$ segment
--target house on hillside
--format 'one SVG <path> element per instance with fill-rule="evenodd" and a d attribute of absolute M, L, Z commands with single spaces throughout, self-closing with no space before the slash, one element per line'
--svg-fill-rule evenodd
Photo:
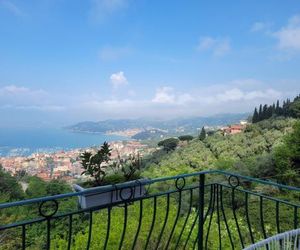
<path fill-rule="evenodd" d="M 227 135 L 240 133 L 244 130 L 246 126 L 245 125 L 237 124 L 233 124 L 235 125 L 231 125 L 227 127 L 224 127 L 220 129 L 223 135 Z"/>

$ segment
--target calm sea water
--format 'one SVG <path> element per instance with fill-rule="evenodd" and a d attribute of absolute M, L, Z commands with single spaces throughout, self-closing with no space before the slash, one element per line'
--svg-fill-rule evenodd
<path fill-rule="evenodd" d="M 106 141 L 126 140 L 127 138 L 119 136 L 100 134 L 77 133 L 62 129 L 46 128 L 0 128 L 0 156 L 14 156 L 18 155 L 22 156 L 26 156 L 36 152 L 54 152 L 60 150 L 68 150 L 76 148 L 82 148 L 99 145 Z"/>

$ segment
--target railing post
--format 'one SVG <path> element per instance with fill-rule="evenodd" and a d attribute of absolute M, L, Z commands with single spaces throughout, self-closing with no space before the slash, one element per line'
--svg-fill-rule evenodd
<path fill-rule="evenodd" d="M 204 196 L 205 178 L 205 174 L 200 174 L 199 177 L 199 206 L 198 213 L 199 211 L 198 218 L 199 218 L 198 223 L 198 250 L 203 250 L 203 238 L 204 232 L 203 234 L 204 218 Z"/>

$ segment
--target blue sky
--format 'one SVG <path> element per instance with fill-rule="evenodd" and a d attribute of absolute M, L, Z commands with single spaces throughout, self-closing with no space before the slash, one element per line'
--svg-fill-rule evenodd
<path fill-rule="evenodd" d="M 222 113 L 247 112 L 260 103 L 270 103 L 277 99 L 292 97 L 300 92 L 300 3 L 296 0 L 274 1 L 269 0 L 233 1 L 136 0 L 0 0 L 0 108 L 1 126 L 24 125 L 63 125 L 84 120 L 101 120 L 109 118 L 129 118 L 144 117 L 167 118 L 193 116 L 204 116 Z"/>

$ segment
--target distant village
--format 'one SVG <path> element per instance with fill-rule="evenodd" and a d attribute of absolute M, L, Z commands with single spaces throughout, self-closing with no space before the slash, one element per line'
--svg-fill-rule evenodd
<path fill-rule="evenodd" d="M 81 165 L 80 154 L 86 150 L 89 151 L 96 151 L 98 148 L 90 148 L 86 149 L 76 149 L 68 151 L 60 151 L 53 153 L 36 153 L 26 157 L 17 156 L 11 157 L 0 157 L 0 163 L 6 170 L 15 175 L 24 171 L 29 175 L 33 176 L 37 176 L 47 181 L 53 179 L 61 179 L 69 182 L 73 182 L 78 179 L 83 178 L 81 174 L 83 170 Z M 154 150 L 138 141 L 120 141 L 109 143 L 112 150 L 111 160 L 115 160 L 119 156 L 123 158 L 133 154 L 138 154 L 142 156 L 149 153 Z"/>

